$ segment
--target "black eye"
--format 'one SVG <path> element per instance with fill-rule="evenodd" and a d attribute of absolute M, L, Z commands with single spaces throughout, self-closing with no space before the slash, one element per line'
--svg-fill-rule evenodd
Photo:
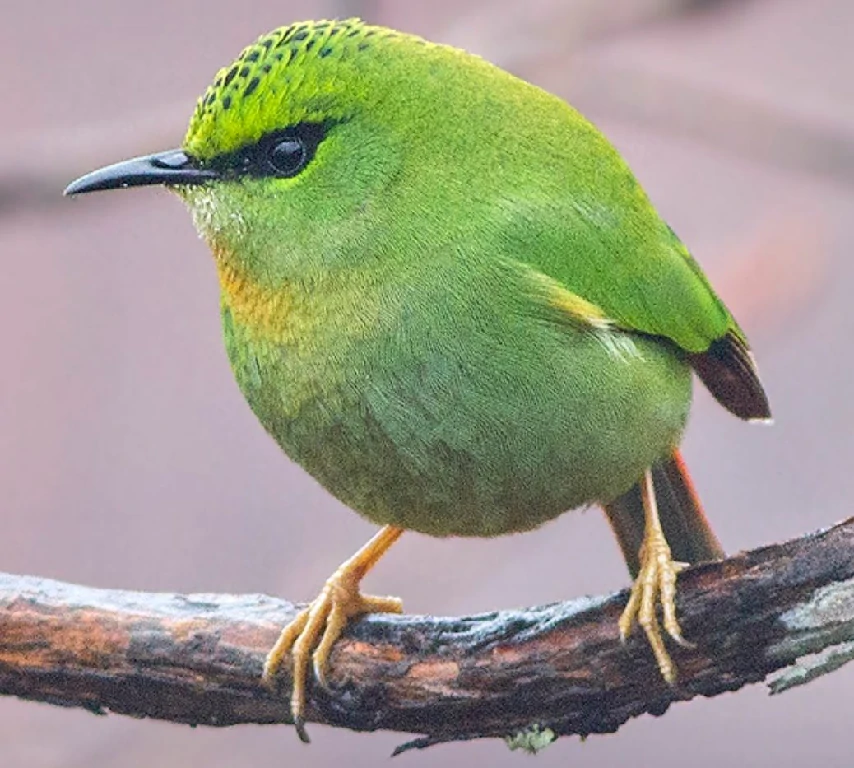
<path fill-rule="evenodd" d="M 289 137 L 280 140 L 270 146 L 267 156 L 267 161 L 277 176 L 284 177 L 292 177 L 301 171 L 305 166 L 309 158 L 309 151 L 303 140 L 298 137 Z"/>
<path fill-rule="evenodd" d="M 244 177 L 271 177 L 288 178 L 296 176 L 311 162 L 331 123 L 306 123 L 297 124 L 279 131 L 268 133 L 256 142 L 228 153 L 221 154 L 205 162 L 203 166 L 219 173 L 221 178 L 230 179 Z"/>

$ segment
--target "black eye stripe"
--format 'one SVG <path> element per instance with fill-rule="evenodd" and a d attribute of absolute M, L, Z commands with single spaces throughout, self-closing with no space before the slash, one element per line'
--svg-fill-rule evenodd
<path fill-rule="evenodd" d="M 267 134 L 253 144 L 203 162 L 196 161 L 198 166 L 217 171 L 223 178 L 247 176 L 258 177 L 289 177 L 295 175 L 311 162 L 319 145 L 325 137 L 330 124 L 326 123 L 302 123 L 294 126 Z M 276 149 L 284 145 L 286 149 L 292 143 L 303 148 L 299 163 L 293 167 L 286 166 L 288 152 Z M 273 161 L 278 155 L 280 162 Z"/>

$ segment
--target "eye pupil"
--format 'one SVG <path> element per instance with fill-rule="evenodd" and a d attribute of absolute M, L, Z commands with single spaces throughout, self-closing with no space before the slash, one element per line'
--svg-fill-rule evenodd
<path fill-rule="evenodd" d="M 308 151 L 303 141 L 298 138 L 290 137 L 281 140 L 272 145 L 269 151 L 268 160 L 277 175 L 285 177 L 296 175 L 305 166 L 308 156 Z"/>

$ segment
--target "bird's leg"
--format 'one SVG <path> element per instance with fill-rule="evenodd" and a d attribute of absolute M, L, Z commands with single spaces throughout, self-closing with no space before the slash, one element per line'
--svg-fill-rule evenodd
<path fill-rule="evenodd" d="M 645 521 L 644 539 L 639 552 L 640 569 L 634 582 L 628 602 L 620 618 L 619 625 L 621 639 L 625 641 L 636 620 L 643 629 L 657 661 L 662 677 L 672 685 L 676 679 L 676 668 L 666 648 L 657 614 L 657 605 L 661 605 L 664 631 L 681 646 L 692 647 L 683 637 L 676 615 L 675 601 L 677 573 L 687 564 L 674 561 L 660 523 L 651 471 L 647 470 L 641 484 Z"/>
<path fill-rule="evenodd" d="M 401 613 L 403 604 L 399 598 L 362 595 L 359 590 L 360 581 L 400 536 L 404 530 L 393 526 L 385 526 L 353 556 L 342 564 L 326 582 L 318 597 L 286 626 L 266 658 L 263 674 L 264 681 L 271 685 L 290 651 L 294 663 L 291 707 L 294 723 L 301 740 L 308 742 L 304 721 L 307 679 L 309 672 L 309 660 L 313 665 L 314 673 L 320 683 L 324 684 L 326 667 L 332 647 L 351 618 L 367 613 Z"/>

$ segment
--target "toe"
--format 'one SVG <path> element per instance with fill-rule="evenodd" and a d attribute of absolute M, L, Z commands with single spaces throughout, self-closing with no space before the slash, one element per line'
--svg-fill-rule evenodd
<path fill-rule="evenodd" d="M 326 686 L 326 671 L 332 648 L 342 633 L 347 624 L 348 618 L 345 606 L 337 602 L 332 604 L 326 621 L 326 625 L 323 634 L 312 655 L 313 669 L 315 677 L 321 685 Z"/>
<path fill-rule="evenodd" d="M 297 616 L 282 630 L 275 644 L 266 657 L 262 677 L 263 681 L 268 685 L 272 685 L 275 679 L 296 640 L 304 630 L 309 617 L 309 607 L 299 612 Z"/>
<path fill-rule="evenodd" d="M 402 613 L 403 609 L 403 603 L 401 599 L 396 597 L 363 595 L 360 613 Z"/>
<path fill-rule="evenodd" d="M 636 580 L 631 590 L 630 596 L 619 620 L 619 630 L 621 642 L 625 642 L 630 634 L 636 620 L 640 600 L 641 582 Z"/>

